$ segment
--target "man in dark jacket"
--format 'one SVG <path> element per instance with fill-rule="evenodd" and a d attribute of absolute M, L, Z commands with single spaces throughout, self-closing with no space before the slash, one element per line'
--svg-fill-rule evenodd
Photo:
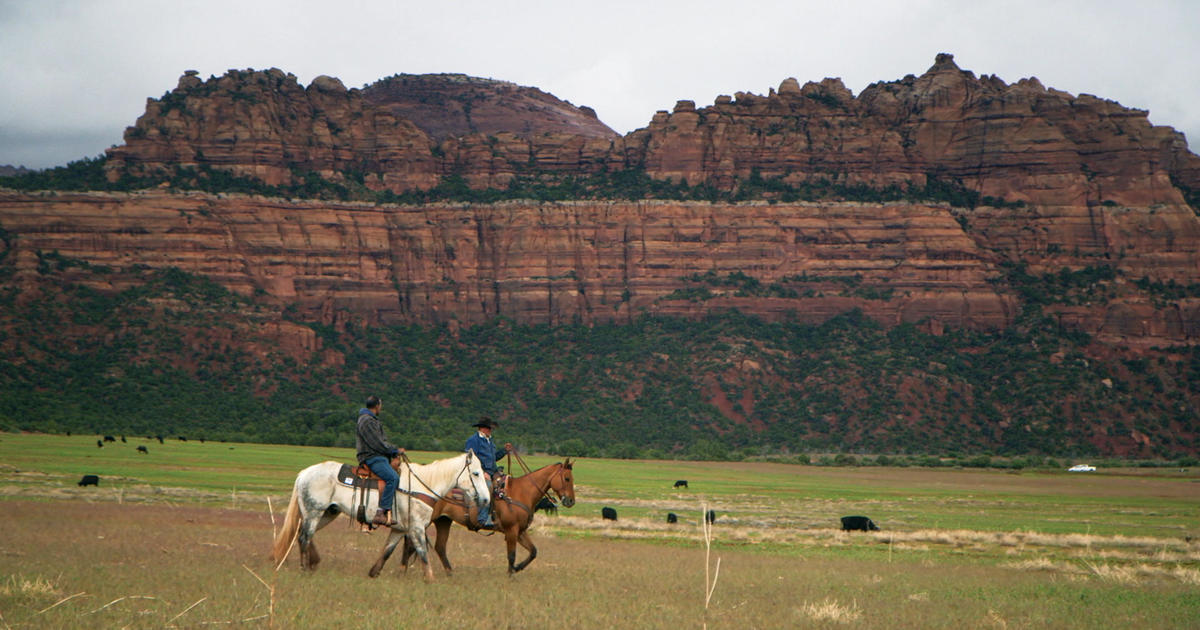
<path fill-rule="evenodd" d="M 491 439 L 492 433 L 497 424 L 489 417 L 483 416 L 473 427 L 477 428 L 477 432 L 468 439 L 464 451 L 473 451 L 480 462 L 481 466 L 488 476 L 488 485 L 490 490 L 499 471 L 496 461 L 512 449 L 511 444 L 506 443 L 504 447 L 496 447 Z M 491 528 L 495 525 L 492 520 L 490 510 L 479 513 L 478 519 L 481 528 Z"/>
<path fill-rule="evenodd" d="M 378 417 L 382 404 L 378 396 L 370 395 L 365 402 L 365 408 L 360 409 L 356 425 L 356 446 L 358 463 L 367 465 L 374 473 L 385 481 L 385 487 L 378 500 L 378 509 L 371 522 L 374 525 L 389 526 L 397 523 L 390 516 L 399 480 L 399 476 L 391 465 L 391 459 L 405 451 L 387 441 Z"/>

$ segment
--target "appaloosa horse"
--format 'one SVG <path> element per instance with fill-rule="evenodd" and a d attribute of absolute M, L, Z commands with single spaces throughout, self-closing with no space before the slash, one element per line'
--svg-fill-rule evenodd
<path fill-rule="evenodd" d="M 551 490 L 559 496 L 563 505 L 569 508 L 575 503 L 572 463 L 569 458 L 563 462 L 546 466 L 519 477 L 510 477 L 502 497 L 493 497 L 497 525 L 496 530 L 504 534 L 507 549 L 508 573 L 512 575 L 528 566 L 537 555 L 537 549 L 526 531 L 533 519 L 535 505 Z M 446 546 L 452 522 L 456 522 L 475 531 L 478 512 L 470 509 L 465 504 L 450 498 L 441 499 L 434 507 L 433 520 L 437 533 L 434 547 L 447 573 L 452 574 L 452 568 L 446 553 Z M 516 552 L 515 547 L 518 542 L 529 552 L 529 556 L 519 564 L 515 563 Z M 401 562 L 407 566 L 412 550 L 406 542 Z M 385 549 L 376 566 L 381 567 L 391 553 L 391 549 Z"/>
<path fill-rule="evenodd" d="M 490 499 L 483 470 L 473 453 L 465 453 L 425 465 L 405 463 L 399 467 L 400 481 L 393 509 L 395 524 L 391 525 L 389 540 L 406 537 L 424 563 L 426 580 L 433 580 L 432 566 L 428 562 L 426 529 L 432 517 L 434 503 L 453 489 L 461 490 L 467 503 L 478 509 L 488 509 Z M 316 531 L 333 521 L 341 513 L 352 515 L 355 508 L 355 489 L 338 480 L 341 462 L 327 461 L 306 468 L 297 475 L 284 523 L 274 542 L 272 555 L 276 563 L 282 564 L 294 542 L 299 546 L 302 569 L 314 569 L 321 559 L 312 540 Z M 378 506 L 378 490 L 369 492 L 365 513 L 372 515 Z"/>

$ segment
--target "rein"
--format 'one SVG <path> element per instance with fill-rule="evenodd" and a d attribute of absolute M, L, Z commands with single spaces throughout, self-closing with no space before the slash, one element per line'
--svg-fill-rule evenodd
<path fill-rule="evenodd" d="M 404 489 L 398 488 L 397 491 L 405 493 L 408 497 L 411 505 L 411 500 L 415 495 L 419 498 L 423 493 L 411 490 L 411 479 L 415 478 L 434 497 L 435 501 L 440 500 L 445 500 L 446 497 L 433 490 L 431 486 L 425 482 L 414 472 L 411 461 L 408 457 L 406 453 L 400 453 L 399 457 L 407 469 L 410 478 L 409 489 Z M 463 467 L 455 477 L 461 476 L 462 472 L 469 469 L 469 463 L 465 458 Z"/>
<path fill-rule="evenodd" d="M 552 481 L 555 476 L 564 474 L 565 468 L 560 465 L 559 470 L 547 480 L 546 489 L 540 491 L 539 501 L 543 496 L 553 504 L 557 505 L 561 498 L 557 497 L 557 492 L 552 489 L 553 484 Z M 507 455 L 508 459 L 508 466 L 511 470 L 511 462 L 514 455 L 520 467 L 524 470 L 524 477 L 533 472 L 519 454 L 514 451 L 509 451 Z M 510 503 L 514 503 L 521 507 L 532 516 L 534 510 L 527 506 L 506 496 L 505 499 Z M 552 491 L 555 496 L 550 496 Z"/>

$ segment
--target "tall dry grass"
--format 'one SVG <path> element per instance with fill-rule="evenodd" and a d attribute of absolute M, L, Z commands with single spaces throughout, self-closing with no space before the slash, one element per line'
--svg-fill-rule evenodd
<path fill-rule="evenodd" d="M 374 581 L 365 575 L 383 543 L 382 536 L 357 533 L 343 518 L 316 535 L 324 561 L 317 572 L 302 573 L 294 556 L 276 573 L 269 557 L 272 529 L 266 504 L 258 511 L 115 503 L 89 505 L 70 529 L 68 544 L 58 523 L 66 503 L 10 501 L 0 513 L 0 574 L 11 577 L 0 591 L 3 624 L 13 628 L 170 628 L 249 627 L 302 628 L 343 625 L 351 618 L 359 628 L 476 626 L 485 618 L 498 628 L 607 627 L 736 629 L 813 627 L 878 628 L 938 628 L 993 627 L 997 618 L 1014 627 L 1112 627 L 1150 623 L 1156 628 L 1187 628 L 1198 618 L 1197 585 L 1166 575 L 1124 583 L 1094 572 L 1059 581 L 1059 573 L 964 561 L 954 553 L 894 551 L 893 555 L 861 553 L 883 548 L 882 539 L 857 537 L 833 547 L 806 546 L 782 553 L 726 540 L 733 532 L 717 519 L 706 558 L 699 522 L 676 544 L 649 543 L 616 535 L 638 524 L 627 523 L 580 538 L 540 517 L 531 533 L 540 550 L 536 562 L 510 580 L 502 541 L 456 529 L 449 550 L 457 574 L 426 585 L 416 570 L 407 575 L 395 561 Z M 706 566 L 719 554 L 720 578 L 697 588 Z"/>

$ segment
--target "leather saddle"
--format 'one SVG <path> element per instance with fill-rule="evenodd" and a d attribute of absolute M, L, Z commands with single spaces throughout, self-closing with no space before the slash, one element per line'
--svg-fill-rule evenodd
<path fill-rule="evenodd" d="M 385 486 L 385 481 L 379 477 L 365 464 L 354 466 L 344 463 L 339 470 L 337 477 L 338 482 L 356 489 L 367 490 L 376 490 L 382 493 Z M 400 458 L 393 458 L 390 463 L 393 469 L 399 472 Z"/>

